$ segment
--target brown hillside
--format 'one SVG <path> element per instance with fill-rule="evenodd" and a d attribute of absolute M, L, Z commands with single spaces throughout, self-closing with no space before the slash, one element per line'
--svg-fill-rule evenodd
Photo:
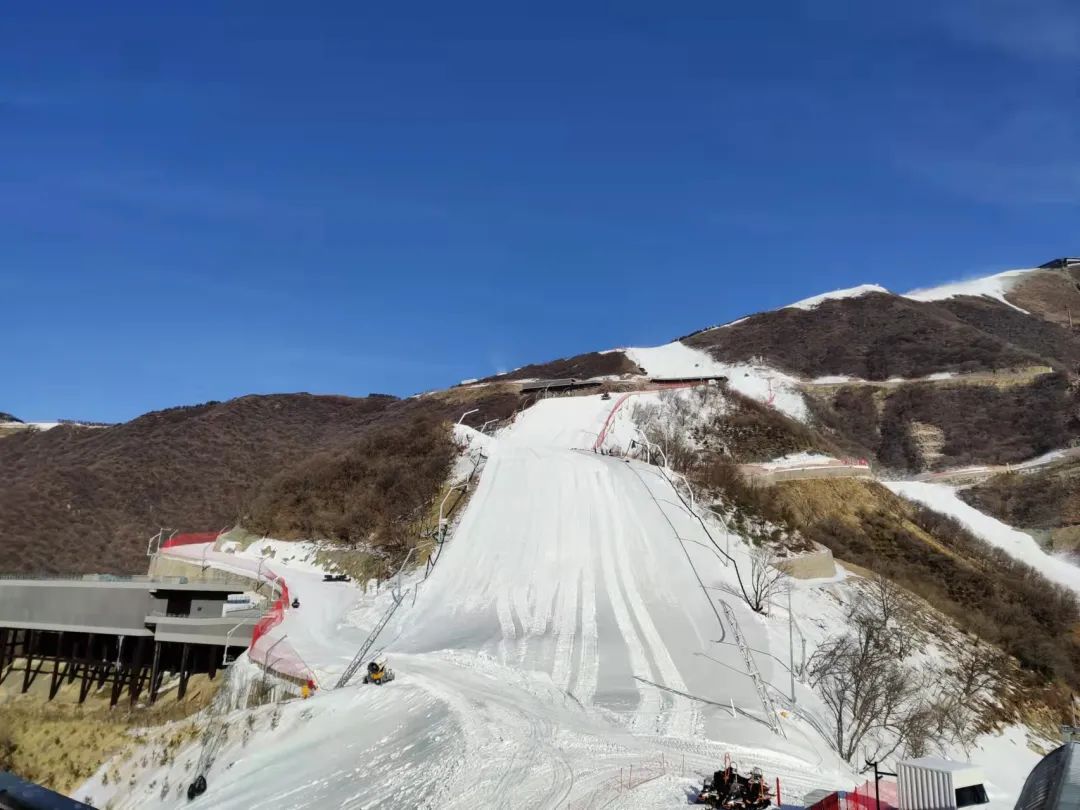
<path fill-rule="evenodd" d="M 932 383 L 911 383 L 890 388 L 850 385 L 829 393 L 811 392 L 807 398 L 818 424 L 834 441 L 861 446 L 874 455 L 882 465 L 898 471 L 913 472 L 979 463 L 996 464 L 1016 463 L 1068 445 L 1080 438 L 1080 394 L 1062 372 L 1039 375 L 1026 384 L 968 384 L 961 380 Z"/>
<path fill-rule="evenodd" d="M 1056 270 L 1039 270 L 1023 275 L 1021 279 L 1006 295 L 1007 300 L 1024 310 L 1058 325 L 1068 326 L 1071 314 L 1074 324 L 1080 325 L 1080 269 L 1075 268 L 1066 271 Z"/>
<path fill-rule="evenodd" d="M 848 480 L 819 480 L 782 483 L 766 488 L 754 487 L 732 472 L 731 466 L 722 461 L 698 471 L 699 481 L 724 495 L 723 507 L 734 510 L 736 519 L 754 516 L 829 547 L 837 558 L 877 573 L 918 594 L 964 627 L 1018 658 L 1025 667 L 1046 677 L 1055 676 L 1074 686 L 1080 685 L 1080 643 L 1072 631 L 1080 618 L 1080 610 L 1071 592 L 1044 579 L 1037 571 L 975 537 L 954 520 L 898 497 L 875 482 Z"/>
<path fill-rule="evenodd" d="M 960 495 L 965 502 L 1011 525 L 1029 529 L 1052 530 L 1080 524 L 1080 463 L 1071 462 L 1032 473 L 1018 474 L 1003 473 L 975 486 L 960 491 Z"/>
<path fill-rule="evenodd" d="M 1009 368 L 1039 363 L 1059 365 L 1055 358 L 1044 357 L 967 323 L 939 303 L 913 301 L 888 293 L 872 293 L 854 298 L 827 300 L 811 310 L 788 308 L 755 315 L 730 326 L 700 332 L 683 339 L 683 343 L 708 351 L 720 361 L 750 361 L 759 357 L 778 368 L 809 378 L 830 375 L 844 375 L 879 381 L 893 377 L 914 378 L 940 372 L 966 372 Z M 1012 311 L 1005 304 L 995 303 L 996 308 Z"/>
<path fill-rule="evenodd" d="M 938 303 L 961 321 L 999 339 L 1020 350 L 1041 358 L 1049 365 L 1075 370 L 1080 363 L 1080 338 L 1065 326 L 1024 313 L 991 299 L 967 296 L 961 296 Z"/>
<path fill-rule="evenodd" d="M 46 432 L 23 432 L 0 441 L 0 467 L 4 472 L 4 485 L 0 489 L 0 558 L 4 572 L 105 572 L 128 573 L 144 572 L 146 540 L 162 526 L 185 530 L 212 530 L 235 524 L 266 484 L 295 465 L 319 465 L 319 459 L 383 432 L 421 421 L 456 419 L 465 408 L 480 407 L 470 420 L 511 415 L 518 398 L 495 385 L 476 395 L 461 391 L 404 400 L 383 396 L 356 398 L 302 394 L 244 397 L 227 402 L 171 409 L 142 416 L 124 425 L 92 430 L 61 426 Z M 310 526 L 317 536 L 335 536 L 341 507 Z"/>
<path fill-rule="evenodd" d="M 506 374 L 487 378 L 483 381 L 510 381 L 536 378 L 543 379 L 588 378 L 600 376 L 642 373 L 640 368 L 635 364 L 621 351 L 594 352 L 556 360 L 545 363 L 527 365 Z"/>

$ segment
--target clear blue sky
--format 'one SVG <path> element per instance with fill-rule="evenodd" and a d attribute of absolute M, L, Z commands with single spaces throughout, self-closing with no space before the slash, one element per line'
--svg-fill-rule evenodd
<path fill-rule="evenodd" d="M 158 3 L 141 1 L 10 4 L 0 22 L 0 408 L 25 418 L 126 419 L 150 409 L 258 392 L 412 393 L 531 362 L 620 345 L 653 345 L 701 327 L 830 289 L 874 281 L 897 291 L 1080 252 L 1077 215 L 1080 198 L 1080 9 L 1065 0 L 910 2 L 652 2 Z"/>

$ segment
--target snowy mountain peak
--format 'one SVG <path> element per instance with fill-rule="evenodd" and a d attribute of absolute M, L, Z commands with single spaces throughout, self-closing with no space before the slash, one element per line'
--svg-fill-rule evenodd
<path fill-rule="evenodd" d="M 806 298 L 788 305 L 783 308 L 795 308 L 807 310 L 813 309 L 825 301 L 838 299 L 853 298 L 873 293 L 890 293 L 888 289 L 876 284 L 863 284 L 855 287 L 837 290 Z"/>
<path fill-rule="evenodd" d="M 1014 269 L 989 276 L 949 283 L 935 287 L 914 290 L 903 295 L 908 299 L 925 302 L 939 301 L 959 296 L 990 297 L 1022 312 L 1022 310 L 1006 300 L 1005 295 L 1027 274 L 1033 272 L 1033 269 Z"/>

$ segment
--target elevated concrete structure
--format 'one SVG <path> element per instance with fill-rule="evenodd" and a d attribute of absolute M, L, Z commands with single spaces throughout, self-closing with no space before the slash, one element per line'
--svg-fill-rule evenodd
<path fill-rule="evenodd" d="M 225 663 L 230 647 L 237 653 L 249 646 L 254 628 L 262 615 L 262 610 L 225 610 L 229 597 L 246 591 L 245 586 L 179 577 L 171 578 L 93 576 L 68 579 L 0 578 L 0 684 L 13 669 L 22 669 L 24 693 L 47 663 L 52 664 L 50 698 L 56 695 L 60 682 L 81 677 L 80 703 L 95 685 L 100 689 L 107 681 L 113 685 L 111 701 L 114 705 L 127 687 L 133 704 L 146 687 L 153 702 L 165 671 L 180 674 L 178 697 L 183 698 L 190 674 L 205 672 L 212 676 Z"/>
<path fill-rule="evenodd" d="M 261 613 L 235 611 L 225 616 L 224 607 L 230 595 L 244 593 L 242 586 L 179 579 L 127 579 L 85 578 L 76 580 L 54 579 L 0 579 L 0 627 L 11 629 L 153 637 L 187 635 L 200 639 L 194 643 L 224 644 L 230 630 L 240 626 L 229 639 L 245 647 L 250 640 L 251 632 Z"/>

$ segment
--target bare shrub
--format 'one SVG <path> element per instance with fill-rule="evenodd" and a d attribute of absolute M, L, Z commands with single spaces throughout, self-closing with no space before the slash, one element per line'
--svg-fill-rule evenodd
<path fill-rule="evenodd" d="M 926 735 L 924 707 L 920 695 L 920 685 L 913 671 L 903 664 L 902 650 L 905 645 L 895 624 L 891 627 L 878 610 L 880 606 L 864 596 L 848 614 L 853 629 L 846 634 L 827 640 L 812 655 L 807 667 L 810 684 L 816 689 L 830 712 L 834 733 L 833 742 L 838 753 L 848 762 L 854 762 L 860 754 L 875 760 L 886 758 L 912 739 L 917 747 Z M 887 604 L 896 604 L 890 595 Z"/>
<path fill-rule="evenodd" d="M 752 610 L 759 613 L 768 613 L 768 608 L 773 596 L 783 592 L 786 577 L 785 573 L 774 565 L 774 559 L 765 546 L 751 548 L 750 554 L 750 570 L 746 585 L 747 595 L 747 601 Z"/>
<path fill-rule="evenodd" d="M 13 736 L 10 731 L 0 729 L 0 771 L 13 771 L 14 768 L 15 756 L 18 746 Z"/>

